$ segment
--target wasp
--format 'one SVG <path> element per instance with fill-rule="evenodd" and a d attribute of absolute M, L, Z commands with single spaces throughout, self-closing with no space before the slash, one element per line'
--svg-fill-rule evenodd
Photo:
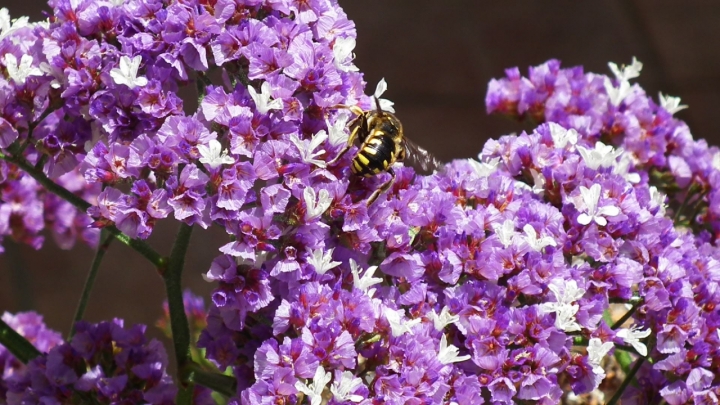
<path fill-rule="evenodd" d="M 402 162 L 408 159 L 413 167 L 422 172 L 428 173 L 439 168 L 443 163 L 429 152 L 417 145 L 404 136 L 403 128 L 399 119 L 393 114 L 381 109 L 379 100 L 375 97 L 376 109 L 365 111 L 357 106 L 339 105 L 335 108 L 346 108 L 357 116 L 347 124 L 351 132 L 346 145 L 340 153 L 327 164 L 332 165 L 345 155 L 357 141 L 361 143 L 352 161 L 352 172 L 357 175 L 371 177 L 385 171 L 392 177 L 372 193 L 367 202 L 369 207 L 378 197 L 389 189 L 395 180 L 395 174 L 391 166 L 397 162 Z"/>

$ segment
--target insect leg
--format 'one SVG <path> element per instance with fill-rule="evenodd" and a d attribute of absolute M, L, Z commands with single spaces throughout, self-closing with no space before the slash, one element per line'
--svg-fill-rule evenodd
<path fill-rule="evenodd" d="M 370 206 L 378 197 L 389 189 L 392 185 L 396 177 L 394 172 L 392 168 L 388 168 L 386 171 L 391 175 L 391 178 L 380 187 L 376 189 L 367 201 L 367 205 Z"/>
<path fill-rule="evenodd" d="M 336 163 L 353 145 L 359 131 L 360 127 L 356 126 L 352 131 L 348 139 L 348 141 L 345 147 L 339 152 L 337 156 L 327 163 L 328 167 Z"/>
<path fill-rule="evenodd" d="M 364 112 L 360 107 L 356 106 L 349 106 L 341 104 L 336 105 L 332 106 L 329 108 L 336 109 L 347 109 L 351 111 L 353 113 L 358 116 L 363 115 Z"/>

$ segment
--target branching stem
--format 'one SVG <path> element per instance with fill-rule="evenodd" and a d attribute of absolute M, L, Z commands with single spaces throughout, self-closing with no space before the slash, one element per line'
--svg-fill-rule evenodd
<path fill-rule="evenodd" d="M 0 159 L 7 161 L 17 166 L 42 185 L 49 191 L 70 203 L 81 211 L 85 212 L 92 205 L 80 197 L 48 178 L 41 170 L 36 168 L 20 156 L 9 156 L 0 152 Z M 141 240 L 131 238 L 117 229 L 115 226 L 109 226 L 105 228 L 120 242 L 134 249 L 146 258 L 156 267 L 162 269 L 166 264 L 162 256 L 158 253 L 149 245 Z M 11 147 L 10 149 L 16 149 Z"/>
<path fill-rule="evenodd" d="M 73 320 L 67 340 L 70 341 L 75 333 L 75 324 L 82 319 L 87 305 L 88 300 L 96 278 L 102 260 L 110 244 L 114 238 L 107 230 L 101 230 L 100 241 L 98 246 L 87 277 Z"/>

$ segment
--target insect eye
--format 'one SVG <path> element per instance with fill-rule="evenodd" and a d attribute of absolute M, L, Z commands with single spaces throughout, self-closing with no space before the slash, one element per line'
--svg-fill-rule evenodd
<path fill-rule="evenodd" d="M 391 122 L 389 121 L 384 121 L 382 124 L 380 129 L 386 134 L 394 137 L 398 135 L 399 132 L 398 127 Z"/>

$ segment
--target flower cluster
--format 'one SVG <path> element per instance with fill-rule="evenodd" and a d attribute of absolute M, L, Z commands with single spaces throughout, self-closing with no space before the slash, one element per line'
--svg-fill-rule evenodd
<path fill-rule="evenodd" d="M 626 396 L 640 403 L 658 401 L 660 396 L 670 404 L 681 404 L 689 401 L 713 403 L 720 395 L 720 383 L 715 379 L 720 358 L 720 318 L 716 309 L 720 303 L 718 263 L 716 199 L 720 157 L 719 149 L 693 139 L 685 123 L 671 116 L 683 107 L 677 98 L 660 96 L 658 105 L 649 98 L 638 85 L 630 85 L 628 80 L 638 76 L 643 65 L 636 60 L 629 66 L 621 68 L 610 62 L 615 78 L 583 72 L 581 68 L 561 69 L 557 60 L 530 69 L 528 78 L 521 77 L 517 69 L 508 69 L 506 79 L 491 81 L 487 96 L 488 111 L 546 121 L 531 134 L 491 141 L 484 148 L 483 157 L 497 159 L 511 175 L 527 183 L 534 192 L 555 203 L 570 196 L 573 205 L 564 207 L 563 213 L 574 227 L 566 230 L 573 238 L 575 247 L 569 252 L 585 254 L 591 260 L 593 272 L 588 278 L 594 285 L 593 291 L 606 290 L 610 298 L 617 297 L 607 286 L 622 286 L 624 299 L 630 291 L 644 299 L 634 314 L 635 327 L 617 332 L 616 336 L 633 346 L 639 355 L 651 357 L 655 363 L 643 365 L 638 376 L 639 390 Z M 572 159 L 552 152 L 551 145 L 574 145 L 582 159 Z M 639 342 L 651 333 L 655 336 L 649 349 Z M 673 195 L 666 214 L 666 198 L 658 189 Z M 579 196 L 572 197 L 572 190 L 582 183 Z M 597 174 L 587 183 L 589 172 Z"/>
<path fill-rule="evenodd" d="M 680 104 L 680 98 L 660 95 L 657 103 L 648 96 L 638 84 L 630 84 L 629 80 L 638 77 L 643 64 L 634 59 L 631 65 L 620 67 L 613 63 L 609 64 L 614 77 L 582 72 L 582 67 L 562 69 L 558 60 L 551 60 L 539 66 L 530 68 L 528 77 L 522 77 L 517 68 L 507 69 L 506 78 L 490 81 L 486 99 L 488 113 L 504 114 L 519 118 L 528 117 L 538 122 L 552 122 L 575 132 L 592 146 L 598 142 L 626 152 L 620 154 L 622 161 L 616 170 L 633 183 L 650 184 L 669 196 L 670 213 L 678 224 L 691 226 L 697 232 L 704 230 L 710 231 L 713 240 L 717 237 L 720 226 L 720 149 L 711 147 L 703 140 L 695 140 L 685 122 L 672 117 L 675 113 L 687 107 Z"/>
<path fill-rule="evenodd" d="M 27 366 L 6 377 L 7 389 L 7 404 L 52 403 L 104 403 L 111 404 L 132 403 L 173 404 L 177 389 L 166 372 L 167 358 L 164 347 L 158 340 L 146 341 L 144 326 L 140 324 L 125 330 L 122 321 L 117 319 L 111 322 L 104 322 L 94 325 L 83 322 L 76 323 L 76 333 L 70 343 L 58 343 L 45 354 L 30 361 Z M 47 351 L 45 347 L 37 346 L 40 351 Z"/>
<path fill-rule="evenodd" d="M 0 14 L 1 86 L 0 111 L 1 182 L 0 233 L 39 247 L 43 228 L 50 227 L 66 247 L 79 235 L 91 243 L 99 227 L 114 225 L 130 238 L 149 238 L 157 221 L 171 217 L 188 225 L 221 226 L 230 236 L 204 277 L 217 285 L 197 345 L 221 372 L 231 371 L 238 382 L 233 404 L 468 404 L 559 403 L 565 390 L 580 394 L 596 390 L 605 377 L 604 358 L 619 349 L 632 352 L 639 366 L 638 385 L 624 395 L 638 403 L 712 402 L 720 395 L 719 272 L 715 233 L 720 230 L 717 178 L 720 162 L 718 150 L 692 138 L 686 125 L 671 115 L 683 107 L 676 98 L 661 97 L 659 106 L 631 81 L 642 70 L 639 61 L 623 68 L 610 64 L 615 78 L 563 68 L 555 60 L 532 69 L 527 79 L 512 68 L 505 79 L 491 81 L 487 97 L 488 111 L 532 118 L 539 124 L 533 131 L 489 141 L 476 160 L 454 161 L 432 176 L 420 176 L 410 167 L 396 166 L 393 186 L 369 206 L 366 199 L 389 178 L 388 172 L 365 178 L 351 174 L 352 152 L 334 160 L 348 141 L 351 107 L 392 111 L 392 102 L 380 98 L 388 86 L 381 80 L 371 98 L 354 60 L 355 28 L 335 0 L 143 1 L 51 1 L 53 16 L 47 24 L 32 24 Z M 176 391 L 164 373 L 165 355 L 157 342 L 145 343 L 143 327 L 125 330 L 118 321 L 96 325 L 80 324 L 74 342 L 58 346 L 7 380 L 12 401 L 75 400 L 171 402 Z M 44 190 L 36 178 L 45 176 L 91 204 L 86 216 Z M 615 325 L 602 316 L 616 303 L 629 305 L 627 323 Z M 195 111 L 180 99 L 179 90 L 193 82 L 201 98 Z"/>
<path fill-rule="evenodd" d="M 33 312 L 23 312 L 13 315 L 9 313 L 5 312 L 1 319 L 19 334 L 29 341 L 39 352 L 46 353 L 51 349 L 62 342 L 60 334 L 47 328 L 41 316 Z M 5 399 L 7 394 L 7 385 L 6 381 L 12 378 L 19 373 L 26 367 L 4 347 L 0 344 L 0 399 Z"/>

